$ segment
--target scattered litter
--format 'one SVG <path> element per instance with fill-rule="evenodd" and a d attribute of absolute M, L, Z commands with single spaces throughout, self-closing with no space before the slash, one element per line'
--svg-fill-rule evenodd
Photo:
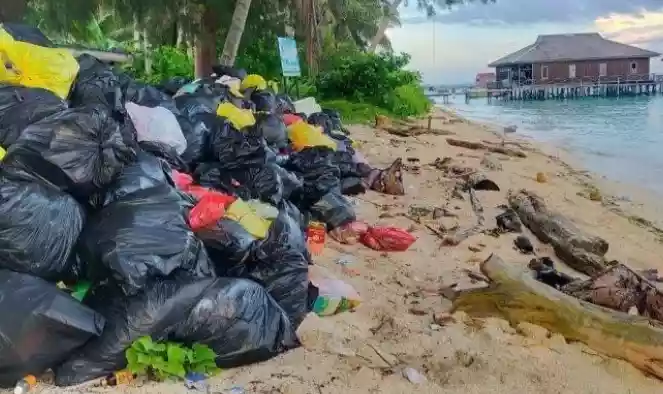
<path fill-rule="evenodd" d="M 519 251 L 524 254 L 533 254 L 534 252 L 534 248 L 530 240 L 526 237 L 521 235 L 522 236 L 518 236 L 514 241 L 514 244 Z"/>
<path fill-rule="evenodd" d="M 231 394 L 245 394 L 245 391 L 243 387 L 239 386 L 234 386 L 228 390 L 228 393 Z"/>
<path fill-rule="evenodd" d="M 350 255 L 342 255 L 336 259 L 336 263 L 340 265 L 345 266 L 350 265 L 354 263 L 354 258 Z"/>
<path fill-rule="evenodd" d="M 205 375 L 198 373 L 193 372 L 189 372 L 185 377 L 184 386 L 190 390 L 194 390 L 208 392 L 209 390 L 209 386 L 206 379 Z"/>
<path fill-rule="evenodd" d="M 403 370 L 403 375 L 407 380 L 416 385 L 423 384 L 427 382 L 427 378 L 422 374 L 413 368 L 409 367 L 408 367 Z"/>
<path fill-rule="evenodd" d="M 536 181 L 539 183 L 547 183 L 547 176 L 542 172 L 537 172 L 536 177 Z"/>
<path fill-rule="evenodd" d="M 522 232 L 522 224 L 516 212 L 509 208 L 506 211 L 498 215 L 496 219 L 498 229 L 504 232 L 511 232 L 518 233 Z"/>

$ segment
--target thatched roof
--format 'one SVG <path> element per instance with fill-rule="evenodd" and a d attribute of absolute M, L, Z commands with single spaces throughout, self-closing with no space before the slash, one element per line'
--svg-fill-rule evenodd
<path fill-rule="evenodd" d="M 659 53 L 605 39 L 599 33 L 582 33 L 578 34 L 548 35 L 539 35 L 535 43 L 491 63 L 488 67 L 494 67 L 521 64 L 543 63 L 561 61 L 574 61 L 598 59 L 617 59 L 648 58 L 660 56 Z"/>

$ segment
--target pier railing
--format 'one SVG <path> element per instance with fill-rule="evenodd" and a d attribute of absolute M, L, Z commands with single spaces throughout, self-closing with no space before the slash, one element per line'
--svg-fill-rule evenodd
<path fill-rule="evenodd" d="M 553 78 L 542 80 L 536 80 L 528 79 L 509 81 L 499 81 L 488 83 L 488 89 L 504 89 L 526 87 L 536 85 L 543 85 L 547 86 L 552 85 L 578 85 L 582 86 L 601 85 L 626 84 L 639 83 L 659 83 L 663 82 L 663 75 L 651 74 L 624 74 L 626 75 L 604 76 L 584 76 L 573 78 Z"/>

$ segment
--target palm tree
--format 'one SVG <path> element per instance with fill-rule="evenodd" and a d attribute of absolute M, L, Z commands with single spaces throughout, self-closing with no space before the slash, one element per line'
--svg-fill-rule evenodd
<path fill-rule="evenodd" d="M 231 66 L 234 64 L 237 53 L 245 27 L 251 4 L 251 0 L 237 0 L 230 25 L 229 29 L 227 33 L 222 53 L 220 59 L 220 63 L 224 65 Z"/>
<path fill-rule="evenodd" d="M 371 45 L 369 47 L 369 51 L 374 52 L 380 44 L 384 38 L 386 29 L 390 27 L 390 19 L 394 19 L 394 15 L 398 15 L 398 9 L 402 4 L 407 5 L 409 1 L 405 0 L 391 0 L 391 3 L 386 7 L 384 7 L 385 12 L 381 21 L 377 32 L 371 41 Z M 416 0 L 416 2 L 418 9 L 426 13 L 429 18 L 435 15 L 437 9 L 449 8 L 454 5 L 475 1 L 476 0 Z M 493 2 L 496 0 L 478 0 L 484 3 Z"/>

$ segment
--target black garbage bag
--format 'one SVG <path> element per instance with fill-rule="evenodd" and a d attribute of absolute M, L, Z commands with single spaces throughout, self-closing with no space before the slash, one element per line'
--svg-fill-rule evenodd
<path fill-rule="evenodd" d="M 286 94 L 276 94 L 276 112 L 280 114 L 292 114 L 297 113 L 293 102 L 290 97 Z"/>
<path fill-rule="evenodd" d="M 28 126 L 58 112 L 63 111 L 67 108 L 67 103 L 51 92 L 43 89 L 9 85 L 0 85 L 0 146 L 6 149 L 16 142 L 24 129 Z"/>
<path fill-rule="evenodd" d="M 329 109 L 324 109 L 323 107 L 322 112 L 328 116 L 331 122 L 333 132 L 334 131 L 339 131 L 345 134 L 349 134 L 347 130 L 343 125 L 340 114 L 338 111 Z"/>
<path fill-rule="evenodd" d="M 221 64 L 212 66 L 213 72 L 219 77 L 226 75 L 235 78 L 242 80 L 246 78 L 247 74 L 246 70 L 242 69 L 233 68 L 235 67 L 220 65 Z"/>
<path fill-rule="evenodd" d="M 284 212 L 280 212 L 270 227 L 267 238 L 261 241 L 259 247 L 255 250 L 253 260 L 230 267 L 224 272 L 218 264 L 217 271 L 220 276 L 239 277 L 250 279 L 260 283 L 284 310 L 296 329 L 309 311 L 307 303 L 308 282 L 308 266 L 311 259 L 307 249 L 305 237 L 297 221 Z"/>
<path fill-rule="evenodd" d="M 253 128 L 256 134 L 262 136 L 266 141 L 269 146 L 278 150 L 288 147 L 288 138 L 286 126 L 282 119 L 277 115 L 269 113 L 259 113 L 255 115 L 256 122 Z"/>
<path fill-rule="evenodd" d="M 255 106 L 255 110 L 261 112 L 273 113 L 277 110 L 276 97 L 273 91 L 267 90 L 254 90 L 250 96 L 251 100 Z"/>
<path fill-rule="evenodd" d="M 2 169 L 0 177 L 0 268 L 31 274 L 49 281 L 74 280 L 81 271 L 72 256 L 72 251 L 83 228 L 85 213 L 82 207 L 70 196 L 47 184 L 25 174 L 19 174 Z"/>
<path fill-rule="evenodd" d="M 91 288 L 84 300 L 85 304 L 105 317 L 106 323 L 102 335 L 89 341 L 78 351 L 55 369 L 55 383 L 59 386 L 71 386 L 110 374 L 127 367 L 125 352 L 136 339 L 150 335 L 155 342 L 169 340 L 176 327 L 186 321 L 195 305 L 202 299 L 206 289 L 214 283 L 214 279 L 172 278 L 174 279 L 152 281 L 145 291 L 130 297 L 125 296 L 119 287 L 110 281 Z"/>
<path fill-rule="evenodd" d="M 354 196 L 366 193 L 366 185 L 363 179 L 358 177 L 349 177 L 347 178 L 343 178 L 341 182 L 341 190 L 343 195 L 350 196 Z"/>
<path fill-rule="evenodd" d="M 238 265 L 243 264 L 254 258 L 255 251 L 258 246 L 257 239 L 249 233 L 237 222 L 231 219 L 226 218 L 222 218 L 215 225 L 197 231 L 196 234 L 204 243 L 210 259 L 214 265 L 217 273 L 225 274 L 229 268 Z"/>
<path fill-rule="evenodd" d="M 211 137 L 215 128 L 219 121 L 217 116 L 212 113 L 199 113 L 189 117 L 179 116 L 177 118 L 184 136 L 187 141 L 187 148 L 181 156 L 184 161 L 190 168 L 194 168 L 198 163 L 209 160 L 213 158 L 213 153 L 211 145 Z"/>
<path fill-rule="evenodd" d="M 0 387 L 7 388 L 14 387 L 17 381 L 28 375 L 40 375 L 50 368 L 54 368 L 66 359 L 77 349 L 91 339 L 101 335 L 104 325 L 104 317 L 60 290 L 55 285 L 30 275 L 0 269 L 0 286 L 2 293 L 0 300 L 0 312 L 4 317 L 0 322 L 0 335 L 2 339 L 0 350 Z"/>
<path fill-rule="evenodd" d="M 204 86 L 199 86 L 196 92 L 192 94 L 186 94 L 178 96 L 174 99 L 175 104 L 179 110 L 180 114 L 188 118 L 192 117 L 199 114 L 216 114 L 217 108 L 221 102 L 226 100 L 228 92 L 224 89 L 220 89 L 213 91 L 209 87 L 202 85 Z"/>
<path fill-rule="evenodd" d="M 182 340 L 186 343 L 198 343 L 207 345 L 217 354 L 216 363 L 220 368 L 231 368 L 264 361 L 286 351 L 300 346 L 295 330 L 283 311 L 261 286 L 249 280 L 229 278 L 219 278 L 206 289 L 203 297 L 192 310 L 188 319 L 175 330 L 174 337 Z"/>
<path fill-rule="evenodd" d="M 135 164 L 128 166 L 106 195 L 106 205 L 90 218 L 79 241 L 79 254 L 88 265 L 90 278 L 101 280 L 109 276 L 115 279 L 125 295 L 132 295 L 144 290 L 150 278 L 159 277 L 165 278 L 177 273 L 185 273 L 193 277 L 204 278 L 214 275 L 202 242 L 194 235 L 188 224 L 187 217 L 192 204 L 172 186 L 162 167 L 162 161 L 148 154 L 144 153 Z"/>
<path fill-rule="evenodd" d="M 316 112 L 308 116 L 307 121 L 310 124 L 321 127 L 324 133 L 328 135 L 332 134 L 334 130 L 334 126 L 331 120 L 330 116 L 322 112 Z"/>
<path fill-rule="evenodd" d="M 305 202 L 314 203 L 332 190 L 340 188 L 340 171 L 337 165 L 334 164 L 334 151 L 325 147 L 314 147 L 305 149 L 290 156 L 290 160 L 285 164 L 284 168 L 291 171 L 300 176 L 303 180 L 303 187 L 300 194 Z"/>
<path fill-rule="evenodd" d="M 79 65 L 79 73 L 73 85 L 69 99 L 71 107 L 76 107 L 97 104 L 102 104 L 109 108 L 123 107 L 122 92 L 122 80 L 119 74 L 115 72 L 111 66 L 88 54 L 83 54 L 77 58 Z"/>
<path fill-rule="evenodd" d="M 303 186 L 303 180 L 296 175 L 296 174 L 286 170 L 279 165 L 274 163 L 275 164 L 269 164 L 280 177 L 283 188 L 283 199 L 290 199 L 291 197 L 300 193 Z"/>
<path fill-rule="evenodd" d="M 222 169 L 229 171 L 261 167 L 268 163 L 272 163 L 276 161 L 276 154 L 273 150 L 269 148 L 264 138 L 251 130 L 244 132 L 237 131 L 228 121 L 219 118 L 222 123 L 218 124 L 213 131 L 211 143 L 215 157 Z"/>
<path fill-rule="evenodd" d="M 165 93 L 156 88 L 156 87 L 132 80 L 128 80 L 128 83 L 123 88 L 124 100 L 127 102 L 133 102 L 138 105 L 152 108 L 157 107 L 162 107 L 167 109 L 176 115 L 179 115 L 180 113 L 173 99 Z"/>
<path fill-rule="evenodd" d="M 135 130 L 126 127 L 115 119 L 116 114 L 124 119 L 124 115 L 116 113 L 101 105 L 95 105 L 68 109 L 43 119 L 25 129 L 20 137 L 8 151 L 3 163 L 7 167 L 21 168 L 48 181 L 62 190 L 80 198 L 85 199 L 109 185 L 122 170 L 126 164 L 133 162 L 136 156 L 137 146 Z"/>
<path fill-rule="evenodd" d="M 316 220 L 325 223 L 328 231 L 329 231 L 355 221 L 356 217 L 353 206 L 347 198 L 343 196 L 340 190 L 332 190 L 309 208 L 312 217 Z"/>
<path fill-rule="evenodd" d="M 198 165 L 192 175 L 195 183 L 201 186 L 221 191 L 227 194 L 234 195 L 244 199 L 251 199 L 251 193 L 248 187 L 237 182 L 233 181 L 232 173 L 222 169 L 218 162 L 206 162 Z"/>
<path fill-rule="evenodd" d="M 36 27 L 24 24 L 3 22 L 0 28 L 5 30 L 14 40 L 25 42 L 43 47 L 53 47 L 53 43 Z"/>
<path fill-rule="evenodd" d="M 349 152 L 345 151 L 335 151 L 333 157 L 333 163 L 339 167 L 340 173 L 340 178 L 357 177 L 361 177 L 359 170 L 356 163 L 353 158 L 353 154 Z"/>
<path fill-rule="evenodd" d="M 188 173 L 189 169 L 187 164 L 172 146 L 152 141 L 143 141 L 139 142 L 139 146 L 142 150 L 151 154 L 167 162 L 171 168 L 181 172 Z"/>
<path fill-rule="evenodd" d="M 161 83 L 161 87 L 162 91 L 171 96 L 175 95 L 180 88 L 181 88 L 192 81 L 188 78 L 179 76 L 175 76 Z"/>

